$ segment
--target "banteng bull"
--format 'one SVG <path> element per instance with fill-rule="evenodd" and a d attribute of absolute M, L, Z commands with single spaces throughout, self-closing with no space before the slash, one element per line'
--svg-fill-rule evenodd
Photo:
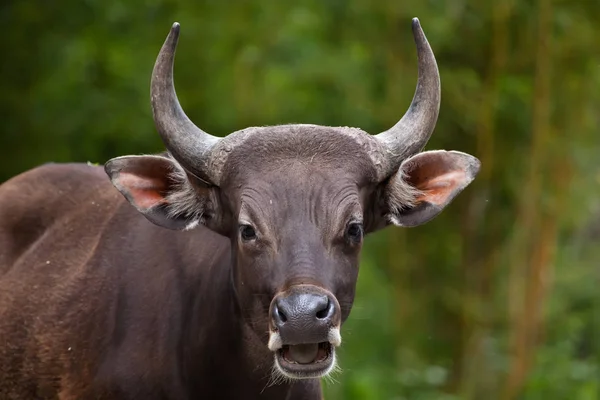
<path fill-rule="evenodd" d="M 180 27 L 175 22 L 158 56 L 151 78 L 151 102 L 155 124 L 168 152 L 158 155 L 116 157 L 102 168 L 83 164 L 47 164 L 20 175 L 0 185 L 0 399 L 321 399 L 320 379 L 336 367 L 336 349 L 342 342 L 340 328 L 349 315 L 355 294 L 359 257 L 364 235 L 391 225 L 410 227 L 430 221 L 475 178 L 481 163 L 471 155 L 453 151 L 422 151 L 434 128 L 440 104 L 440 81 L 435 58 L 416 17 L 412 26 L 418 54 L 419 75 L 415 95 L 407 112 L 391 129 L 373 136 L 357 128 L 298 125 L 247 128 L 218 139 L 195 126 L 180 107 L 173 85 L 173 65 Z"/>

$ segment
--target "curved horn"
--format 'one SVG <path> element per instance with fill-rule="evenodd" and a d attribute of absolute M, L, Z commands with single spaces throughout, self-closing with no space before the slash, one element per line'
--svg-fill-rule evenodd
<path fill-rule="evenodd" d="M 412 103 L 403 117 L 391 129 L 374 136 L 387 148 L 389 161 L 382 164 L 389 166 L 390 171 L 382 171 L 386 177 L 397 169 L 402 160 L 422 150 L 433 132 L 438 117 L 441 94 L 439 73 L 433 52 L 420 25 L 418 18 L 413 18 L 412 27 L 418 55 L 418 80 Z"/>
<path fill-rule="evenodd" d="M 176 94 L 173 81 L 173 67 L 175 54 L 179 36 L 180 24 L 175 21 L 157 57 L 152 74 L 151 85 L 151 101 L 155 126 L 162 139 L 165 146 L 177 161 L 190 172 L 200 178 L 214 184 L 219 184 L 214 180 L 219 175 L 214 171 L 209 171 L 208 166 L 212 147 L 221 139 L 205 132 L 196 126 L 187 116 L 181 107 Z"/>

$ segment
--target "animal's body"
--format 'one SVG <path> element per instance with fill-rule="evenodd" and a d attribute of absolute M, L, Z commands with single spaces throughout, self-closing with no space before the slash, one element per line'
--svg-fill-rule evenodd
<path fill-rule="evenodd" d="M 433 219 L 477 175 L 479 160 L 464 153 L 441 151 L 420 152 L 433 130 L 439 106 L 439 78 L 433 55 L 416 19 L 412 24 L 419 53 L 419 82 L 413 103 L 403 119 L 390 130 L 374 137 L 356 128 L 336 128 L 311 125 L 289 125 L 245 129 L 220 140 L 195 127 L 183 112 L 174 93 L 172 71 L 179 26 L 174 25 L 157 59 L 152 80 L 152 102 L 156 126 L 169 152 L 161 155 L 117 157 L 101 168 L 82 164 L 48 164 L 19 175 L 0 186 L 0 399 L 9 399 L 254 399 L 321 399 L 319 378 L 330 373 L 336 366 L 335 348 L 341 345 L 340 327 L 350 314 L 358 272 L 358 259 L 364 235 L 390 225 L 415 226 Z"/>
<path fill-rule="evenodd" d="M 272 353 L 265 347 L 255 349 L 264 359 L 258 363 L 246 358 L 239 348 L 257 340 L 251 335 L 245 339 L 231 288 L 230 240 L 202 226 L 186 232 L 169 230 L 156 226 L 143 217 L 113 188 L 102 167 L 81 164 L 59 165 L 48 164 L 23 174 L 0 186 L 0 267 L 0 399 L 29 399 L 46 398 L 75 399 L 188 399 L 247 398 L 248 393 L 263 393 L 264 398 L 286 399 L 286 389 L 281 386 L 265 388 L 272 366 Z M 297 387 L 317 395 L 319 389 L 314 382 L 298 381 Z"/>

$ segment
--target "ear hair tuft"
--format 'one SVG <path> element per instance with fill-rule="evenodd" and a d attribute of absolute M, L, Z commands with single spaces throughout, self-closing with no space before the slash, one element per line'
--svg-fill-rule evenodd
<path fill-rule="evenodd" d="M 387 185 L 386 191 L 387 195 L 386 200 L 386 204 L 389 214 L 396 215 L 405 210 L 413 207 L 417 205 L 419 197 L 423 195 L 423 192 L 407 182 L 405 172 L 400 168 L 395 175 L 391 177 Z"/>
<path fill-rule="evenodd" d="M 191 229 L 200 223 L 204 223 L 204 215 L 209 205 L 206 196 L 201 196 L 197 191 L 188 177 L 185 171 L 177 161 L 169 154 L 168 156 L 173 162 L 173 168 L 170 172 L 168 177 L 172 183 L 172 189 L 165 196 L 168 205 L 167 210 L 168 216 L 173 218 L 180 217 L 184 217 L 191 222 L 186 229 Z"/>

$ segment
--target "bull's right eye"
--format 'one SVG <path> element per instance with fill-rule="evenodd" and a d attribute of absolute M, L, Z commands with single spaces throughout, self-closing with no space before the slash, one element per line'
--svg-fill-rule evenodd
<path fill-rule="evenodd" d="M 252 226 L 248 225 L 240 225 L 240 233 L 242 240 L 246 241 L 250 241 L 256 239 L 257 235 L 255 230 Z"/>

